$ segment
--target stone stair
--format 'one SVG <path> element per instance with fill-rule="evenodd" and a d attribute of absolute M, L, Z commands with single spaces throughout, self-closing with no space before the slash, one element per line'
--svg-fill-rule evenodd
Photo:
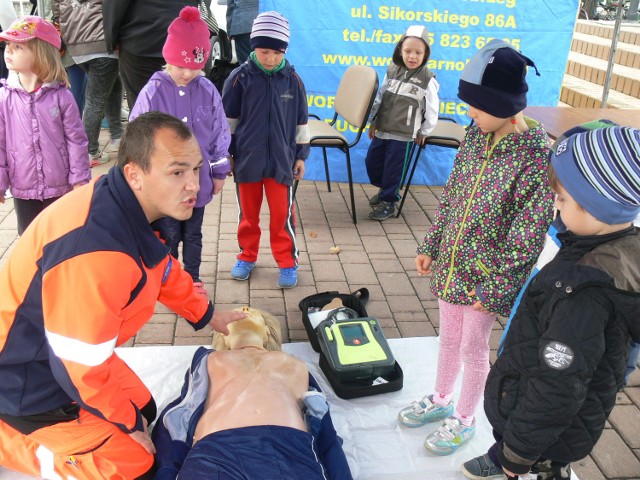
<path fill-rule="evenodd" d="M 611 45 L 611 41 L 614 28 L 613 22 L 577 20 L 558 105 L 589 108 L 600 108 Z M 607 108 L 640 108 L 640 23 L 631 24 L 623 23 L 617 44 L 607 103 Z"/>

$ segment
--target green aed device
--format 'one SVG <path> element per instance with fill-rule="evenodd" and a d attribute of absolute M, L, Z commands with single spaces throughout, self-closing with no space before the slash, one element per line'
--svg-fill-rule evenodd
<path fill-rule="evenodd" d="M 395 360 L 378 321 L 373 318 L 356 318 L 342 321 L 323 320 L 316 328 L 320 347 L 331 369 L 341 381 L 373 379 L 390 373 L 394 368 Z"/>

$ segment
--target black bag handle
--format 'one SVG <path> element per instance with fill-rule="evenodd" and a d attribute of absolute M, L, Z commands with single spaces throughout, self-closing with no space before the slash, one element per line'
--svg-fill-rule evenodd
<path fill-rule="evenodd" d="M 352 293 L 351 294 L 359 299 L 363 307 L 366 305 L 369 299 L 369 292 L 367 288 L 364 287 L 359 289 Z"/>

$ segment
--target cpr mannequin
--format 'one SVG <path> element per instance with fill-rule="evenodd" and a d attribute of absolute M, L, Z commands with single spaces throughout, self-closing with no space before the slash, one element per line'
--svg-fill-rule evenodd
<path fill-rule="evenodd" d="M 153 431 L 158 469 L 155 479 L 181 478 L 196 479 L 223 478 L 227 480 L 260 478 L 277 480 L 318 479 L 348 480 L 352 478 L 340 441 L 333 426 L 327 402 L 303 361 L 280 351 L 281 336 L 278 319 L 254 308 L 242 307 L 248 316 L 240 321 L 229 324 L 229 336 L 215 335 L 213 344 L 216 352 L 202 347 L 195 354 L 181 395 L 164 410 Z"/>
<path fill-rule="evenodd" d="M 209 377 L 215 381 L 210 382 L 204 412 L 197 424 L 194 437 L 194 444 L 207 435 L 226 429 L 262 425 L 275 425 L 307 431 L 301 409 L 302 398 L 308 392 L 309 376 L 306 365 L 298 359 L 281 351 L 281 335 L 278 320 L 265 312 L 244 306 L 241 311 L 248 313 L 246 318 L 229 324 L 229 335 L 214 335 L 213 347 L 216 351 L 209 355 L 207 365 Z"/>

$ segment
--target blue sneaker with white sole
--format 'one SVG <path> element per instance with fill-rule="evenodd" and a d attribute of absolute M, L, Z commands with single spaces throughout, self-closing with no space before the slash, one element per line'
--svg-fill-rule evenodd
<path fill-rule="evenodd" d="M 239 260 L 234 266 L 231 271 L 231 277 L 237 280 L 243 281 L 248 279 L 250 275 L 252 270 L 255 266 L 255 262 L 250 262 Z"/>
<path fill-rule="evenodd" d="M 278 279 L 277 283 L 279 288 L 292 288 L 296 286 L 297 282 L 297 266 L 293 267 L 285 268 L 280 268 Z"/>

